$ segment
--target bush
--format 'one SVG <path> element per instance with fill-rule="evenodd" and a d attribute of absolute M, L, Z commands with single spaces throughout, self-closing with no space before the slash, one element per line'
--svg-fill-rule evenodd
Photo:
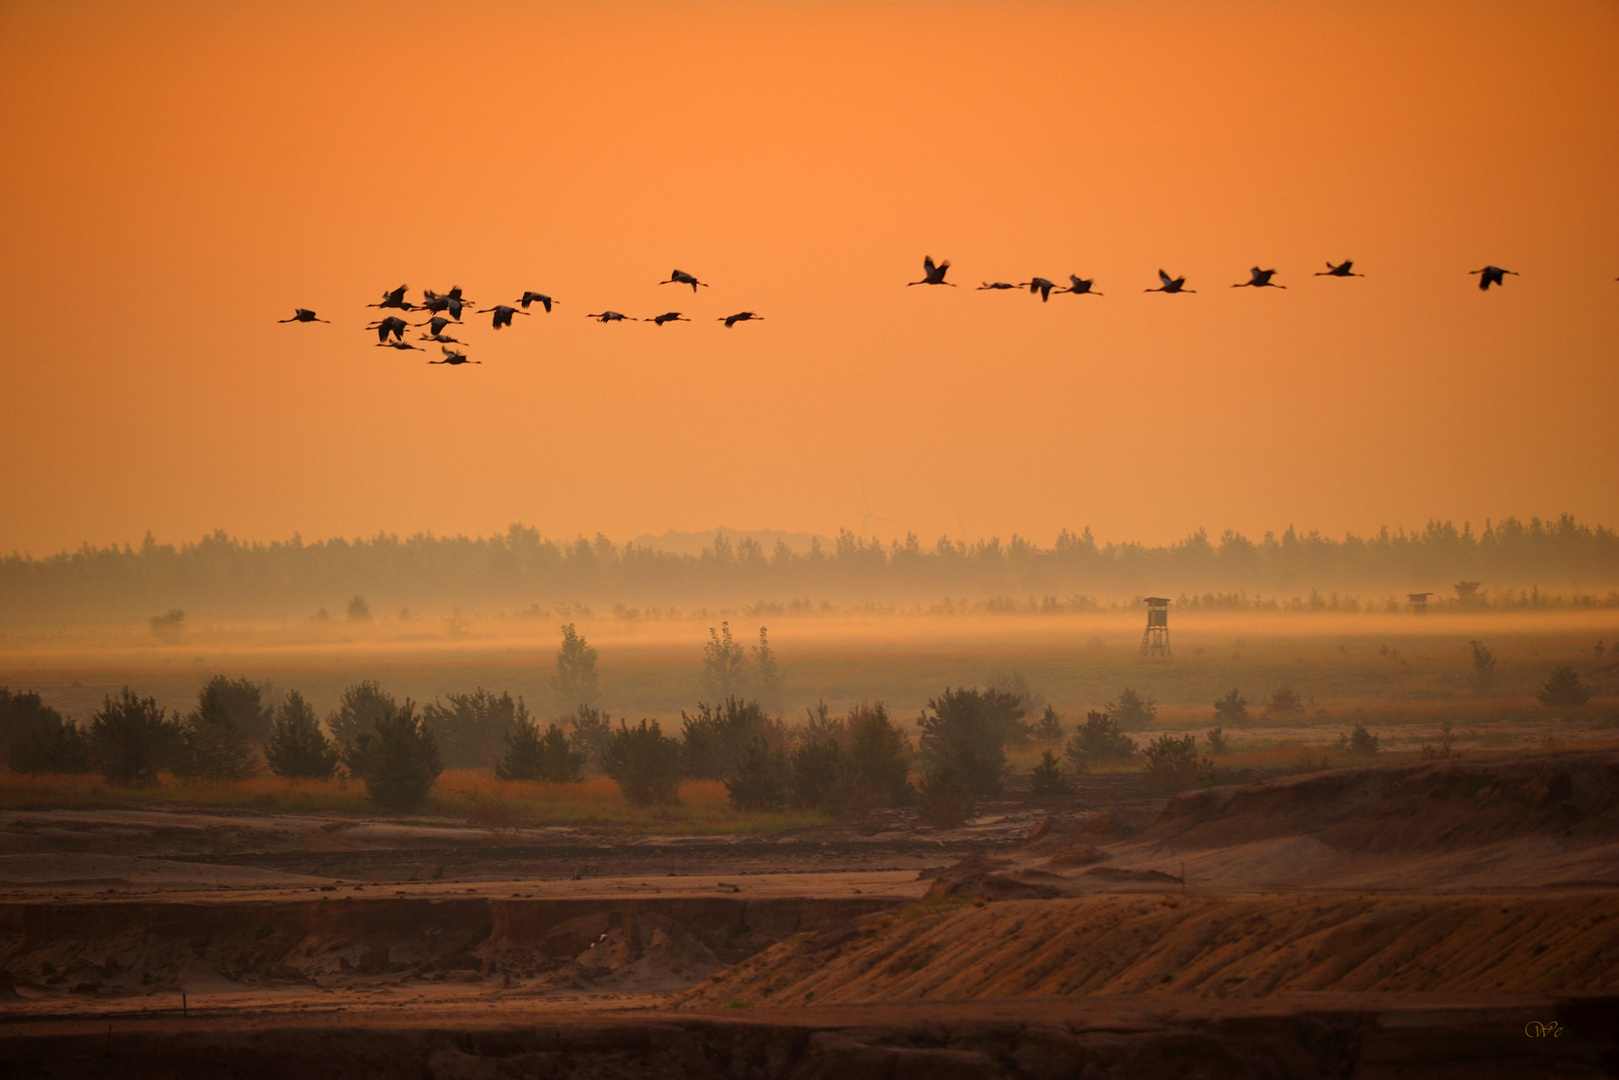
<path fill-rule="evenodd" d="M 493 766 L 498 779 L 556 782 L 573 782 L 582 780 L 583 754 L 573 749 L 567 737 L 558 724 L 551 723 L 543 736 L 539 732 L 537 725 L 525 719 L 511 727 L 504 735 L 506 751 Z"/>
<path fill-rule="evenodd" d="M 551 679 L 551 686 L 563 707 L 571 709 L 581 705 L 595 704 L 600 684 L 596 670 L 597 652 L 576 629 L 575 625 L 571 623 L 561 627 L 563 639 L 555 661 L 555 671 Z"/>
<path fill-rule="evenodd" d="M 1306 711 L 1306 705 L 1301 696 L 1289 686 L 1284 685 L 1276 689 L 1267 703 L 1265 711 L 1267 716 L 1292 716 L 1303 715 Z"/>
<path fill-rule="evenodd" d="M 1229 693 L 1214 703 L 1216 718 L 1222 724 L 1241 725 L 1247 721 L 1247 700 L 1241 696 L 1238 688 L 1233 688 Z"/>
<path fill-rule="evenodd" d="M 377 681 L 363 681 L 345 688 L 340 696 L 338 708 L 327 720 L 327 726 L 334 741 L 342 747 L 351 746 L 361 734 L 371 732 L 377 721 L 396 714 L 399 706 L 396 699 L 382 689 Z"/>
<path fill-rule="evenodd" d="M 843 723 L 848 741 L 831 794 L 830 807 L 842 816 L 860 817 L 873 808 L 908 805 L 915 795 L 909 781 L 911 747 L 905 732 L 889 720 L 883 702 L 872 705 L 860 704 L 851 709 Z"/>
<path fill-rule="evenodd" d="M 778 726 L 769 723 L 759 703 L 728 696 L 718 708 L 704 703 L 698 704 L 696 717 L 682 711 L 682 740 L 687 774 L 698 779 L 723 779 L 732 775 L 737 761 L 749 741 L 756 737 L 763 738 L 777 748 L 784 746 L 785 736 Z"/>
<path fill-rule="evenodd" d="M 163 644 L 173 644 L 179 640 L 183 632 L 186 613 L 180 609 L 171 609 L 165 613 L 149 618 L 149 626 L 154 636 Z"/>
<path fill-rule="evenodd" d="M 514 700 L 508 692 L 498 697 L 480 687 L 469 693 L 446 695 L 447 704 L 434 703 L 423 708 L 422 717 L 438 742 L 446 766 L 452 768 L 488 768 L 501 757 L 506 745 L 505 738 L 514 728 L 531 722 L 522 697 Z"/>
<path fill-rule="evenodd" d="M 939 698 L 931 699 L 917 723 L 923 730 L 920 742 L 920 755 L 928 770 L 934 771 L 949 763 L 951 775 L 975 796 L 999 794 L 1007 768 L 1004 745 L 1016 731 L 1022 729 L 1023 706 L 1019 696 L 998 690 L 948 689 Z"/>
<path fill-rule="evenodd" d="M 942 760 L 924 774 L 918 787 L 917 803 L 922 819 L 937 828 L 946 829 L 959 827 L 971 819 L 976 807 L 971 785 L 952 760 Z"/>
<path fill-rule="evenodd" d="M 1032 736 L 1036 741 L 1045 742 L 1060 742 L 1063 736 L 1061 716 L 1050 704 L 1046 705 L 1040 719 L 1032 726 Z"/>
<path fill-rule="evenodd" d="M 1494 682 L 1496 671 L 1496 658 L 1481 640 L 1472 640 L 1468 644 L 1472 662 L 1475 686 L 1482 691 L 1488 689 Z"/>
<path fill-rule="evenodd" d="M 379 806 L 399 812 L 409 812 L 421 807 L 443 768 L 435 736 L 422 719 L 416 716 L 414 703 L 407 699 L 402 706 L 374 722 L 372 730 L 360 733 L 344 752 L 344 765 L 364 780 L 368 797 Z"/>
<path fill-rule="evenodd" d="M 1120 695 L 1116 702 L 1109 702 L 1105 711 L 1114 719 L 1120 730 L 1127 731 L 1144 730 L 1156 719 L 1156 701 L 1151 698 L 1143 698 L 1128 686 Z"/>
<path fill-rule="evenodd" d="M 246 739 L 254 744 L 268 739 L 273 718 L 273 709 L 264 703 L 265 688 L 243 677 L 232 679 L 220 674 L 212 677 L 203 687 L 200 694 L 210 696 L 235 728 Z"/>
<path fill-rule="evenodd" d="M 352 622 L 369 622 L 372 617 L 371 611 L 367 602 L 363 597 L 356 595 L 348 602 L 346 610 L 347 619 Z"/>
<path fill-rule="evenodd" d="M 1066 753 L 1075 768 L 1082 771 L 1100 762 L 1127 760 L 1135 754 L 1136 747 L 1132 740 L 1120 730 L 1120 726 L 1108 713 L 1088 711 L 1086 723 L 1079 726 L 1067 744 Z"/>
<path fill-rule="evenodd" d="M 1575 670 L 1570 666 L 1560 666 L 1553 671 L 1536 695 L 1542 705 L 1550 708 L 1573 707 L 1582 707 L 1588 703 L 1592 695 L 1592 691 L 1581 683 Z"/>
<path fill-rule="evenodd" d="M 271 771 L 277 776 L 290 779 L 322 779 L 331 777 L 335 772 L 338 761 L 338 749 L 321 730 L 312 708 L 297 691 L 291 691 L 276 710 L 270 737 L 264 746 L 264 755 Z"/>
<path fill-rule="evenodd" d="M 584 767 L 597 771 L 603 770 L 602 754 L 612 733 L 610 718 L 601 710 L 582 703 L 569 721 L 573 731 L 570 741 L 571 746 L 583 756 Z"/>
<path fill-rule="evenodd" d="M 611 735 L 603 752 L 604 770 L 617 784 L 628 802 L 635 806 L 674 805 L 679 803 L 678 790 L 682 775 L 682 747 L 679 741 L 663 735 L 657 722 L 643 719 L 637 729 L 631 729 L 621 720 L 619 730 Z"/>
<path fill-rule="evenodd" d="M 1352 732 L 1340 735 L 1338 742 L 1339 749 L 1355 755 L 1370 756 L 1379 753 L 1379 737 L 1368 730 L 1363 723 L 1357 721 Z"/>
<path fill-rule="evenodd" d="M 1218 755 L 1226 753 L 1228 749 L 1228 740 L 1224 735 L 1222 727 L 1217 726 L 1206 731 L 1206 739 L 1210 753 Z"/>
<path fill-rule="evenodd" d="M 1043 751 L 1040 760 L 1033 769 L 1031 775 L 1030 790 L 1032 795 L 1037 798 L 1059 796 L 1071 794 L 1073 790 L 1073 784 L 1054 753 L 1048 749 Z"/>
<path fill-rule="evenodd" d="M 117 699 L 107 695 L 102 709 L 93 716 L 90 729 L 92 756 L 99 771 L 112 783 L 132 787 L 149 786 L 156 783 L 159 769 L 166 766 L 179 734 L 179 726 L 153 698 L 137 698 L 126 685 Z"/>
<path fill-rule="evenodd" d="M 790 758 L 789 800 L 794 807 L 800 809 L 817 809 L 831 806 L 835 787 L 846 767 L 843 749 L 839 742 L 827 732 L 810 729 L 802 736 Z"/>
<path fill-rule="evenodd" d="M 755 735 L 747 741 L 736 761 L 731 776 L 724 781 L 730 802 L 739 809 L 747 811 L 772 811 L 782 809 L 786 802 L 789 774 L 787 758 L 781 749 L 772 747 L 761 735 Z"/>
<path fill-rule="evenodd" d="M 1196 736 L 1188 735 L 1178 738 L 1167 734 L 1153 740 L 1144 752 L 1147 763 L 1145 774 L 1149 784 L 1162 791 L 1177 791 L 1211 781 L 1213 774 L 1213 763 L 1207 758 L 1198 758 Z"/>
<path fill-rule="evenodd" d="M 88 772 L 90 768 L 90 743 L 87 735 L 53 708 L 45 705 L 37 692 L 14 692 L 0 686 L 0 759 L 10 771 L 23 774 Z"/>
<path fill-rule="evenodd" d="M 185 779 L 219 781 L 244 779 L 258 772 L 252 744 L 236 724 L 227 705 L 232 689 L 232 683 L 220 676 L 204 685 L 199 694 L 198 706 L 184 719 L 173 761 L 174 773 Z M 256 685 L 253 689 L 254 713 L 258 714 Z"/>

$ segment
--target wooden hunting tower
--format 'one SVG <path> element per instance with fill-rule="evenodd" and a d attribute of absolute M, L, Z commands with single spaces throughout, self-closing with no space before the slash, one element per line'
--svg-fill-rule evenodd
<path fill-rule="evenodd" d="M 1411 612 L 1417 614 L 1425 614 L 1428 609 L 1428 598 L 1434 593 L 1430 592 L 1410 593 L 1407 597 Z"/>
<path fill-rule="evenodd" d="M 1149 597 L 1145 600 L 1148 605 L 1147 624 L 1142 640 L 1140 650 L 1142 655 L 1170 658 L 1171 654 L 1167 625 L 1167 609 L 1170 602 L 1167 598 Z"/>

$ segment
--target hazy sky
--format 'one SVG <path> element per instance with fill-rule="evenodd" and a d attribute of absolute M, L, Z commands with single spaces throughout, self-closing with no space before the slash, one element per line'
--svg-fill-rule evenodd
<path fill-rule="evenodd" d="M 0 155 L 0 288 L 9 302 L 0 460 L 0 551 L 197 536 L 215 526 L 254 539 L 397 531 L 494 532 L 519 519 L 553 535 L 764 526 L 826 533 L 861 522 L 863 482 L 876 532 L 1037 538 L 1090 524 L 1102 538 L 1165 541 L 1195 528 L 1349 530 L 1563 511 L 1619 525 L 1619 3 L 1000 3 L 158 4 L 0 3 L 0 96 L 7 104 L 6 151 Z M 399 283 L 444 290 L 457 283 L 482 307 L 542 289 L 561 303 L 496 334 L 480 316 L 455 332 L 482 366 L 426 366 L 429 355 L 374 348 L 365 304 Z M 973 292 L 970 285 L 1093 276 L 1104 298 Z M 606 307 L 642 317 L 682 309 L 694 323 L 597 325 L 582 316 Z M 924 254 L 951 259 L 959 289 L 912 287 Z M 1288 290 L 1229 289 L 1254 264 L 1276 268 Z M 1191 296 L 1144 295 L 1160 268 L 1190 277 Z M 1467 272 L 1490 262 L 1522 273 L 1483 295 Z M 1310 276 L 1346 256 L 1369 276 L 1348 281 Z M 700 291 L 655 284 L 676 266 L 714 284 Z M 333 325 L 277 325 L 296 306 L 313 307 Z M 765 319 L 726 330 L 714 318 L 745 308 Z"/>

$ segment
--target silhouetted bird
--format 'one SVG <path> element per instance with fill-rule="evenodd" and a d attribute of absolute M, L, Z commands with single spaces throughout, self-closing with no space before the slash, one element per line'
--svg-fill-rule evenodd
<path fill-rule="evenodd" d="M 1234 284 L 1232 287 L 1273 287 L 1285 289 L 1286 286 L 1273 283 L 1271 279 L 1277 271 L 1273 269 L 1266 271 L 1256 266 L 1250 269 L 1251 281 Z"/>
<path fill-rule="evenodd" d="M 660 326 L 667 322 L 674 321 L 692 321 L 688 319 L 683 318 L 679 312 L 668 312 L 649 320 Z"/>
<path fill-rule="evenodd" d="M 615 321 L 640 321 L 611 310 L 605 310 L 603 313 L 587 314 L 587 318 L 591 318 L 603 323 Z"/>
<path fill-rule="evenodd" d="M 1468 273 L 1481 275 L 1479 285 L 1480 289 L 1487 291 L 1491 285 L 1504 286 L 1504 275 L 1509 274 L 1520 276 L 1514 271 L 1506 270 L 1492 265 L 1488 265 L 1480 270 L 1476 270 Z"/>
<path fill-rule="evenodd" d="M 464 353 L 441 346 L 444 358 L 438 361 L 430 361 L 426 363 L 433 364 L 462 365 L 472 363 L 481 364 L 481 361 L 470 361 Z"/>
<path fill-rule="evenodd" d="M 1144 289 L 1148 292 L 1155 291 L 1167 293 L 1195 293 L 1196 290 L 1185 289 L 1184 285 L 1186 278 L 1183 276 L 1179 278 L 1172 279 L 1161 269 L 1157 272 L 1162 284 L 1160 288 L 1154 289 Z"/>
<path fill-rule="evenodd" d="M 418 340 L 430 341 L 441 344 L 465 344 L 450 336 L 440 333 L 436 333 L 429 335 L 420 335 Z"/>
<path fill-rule="evenodd" d="M 538 302 L 542 304 L 546 311 L 550 313 L 554 300 L 548 295 L 532 291 L 525 291 L 518 303 L 525 309 L 529 307 L 531 303 Z"/>
<path fill-rule="evenodd" d="M 1335 265 L 1328 260 L 1326 264 L 1329 270 L 1321 272 L 1316 272 L 1314 276 L 1330 276 L 1345 277 L 1366 275 L 1352 272 L 1353 261 L 1345 259 L 1341 264 Z"/>
<path fill-rule="evenodd" d="M 691 285 L 694 294 L 698 286 L 708 287 L 707 283 L 700 282 L 694 276 L 680 270 L 676 269 L 671 272 L 671 278 L 658 284 L 678 283 Z"/>
<path fill-rule="evenodd" d="M 755 314 L 749 311 L 744 311 L 716 320 L 724 322 L 726 328 L 731 328 L 737 322 L 756 320 L 762 320 L 762 317 Z"/>
<path fill-rule="evenodd" d="M 277 320 L 278 323 L 300 322 L 303 323 L 316 322 L 329 323 L 329 320 L 318 319 L 315 311 L 309 309 L 297 308 L 293 317 L 289 319 Z"/>
<path fill-rule="evenodd" d="M 381 308 L 395 308 L 405 310 L 413 310 L 413 305 L 404 299 L 408 286 L 402 285 L 395 289 L 384 293 L 381 303 L 366 305 Z"/>
<path fill-rule="evenodd" d="M 498 330 L 505 326 L 511 326 L 513 315 L 520 313 L 527 315 L 531 313 L 522 311 L 507 305 L 498 305 L 490 309 L 482 309 L 476 313 L 493 313 L 493 328 Z"/>
<path fill-rule="evenodd" d="M 934 285 L 950 285 L 954 288 L 954 283 L 949 283 L 944 280 L 947 271 L 951 264 L 949 260 L 945 260 L 936 265 L 929 255 L 923 259 L 925 277 L 918 281 L 907 283 L 908 286 L 917 284 Z"/>
<path fill-rule="evenodd" d="M 1081 278 L 1071 274 L 1069 278 L 1072 284 L 1070 288 L 1058 290 L 1059 293 L 1069 293 L 1077 295 L 1089 295 L 1100 296 L 1105 295 L 1093 291 L 1094 280 Z"/>
<path fill-rule="evenodd" d="M 1018 287 L 1011 283 L 1003 282 L 984 282 L 974 291 L 995 290 L 1012 290 Z"/>
<path fill-rule="evenodd" d="M 379 342 L 386 342 L 387 338 L 391 335 L 402 341 L 403 337 L 403 332 L 407 324 L 402 318 L 390 316 L 368 325 L 367 329 L 377 329 Z"/>
<path fill-rule="evenodd" d="M 380 342 L 376 347 L 387 347 L 402 350 L 413 350 L 420 351 L 418 347 L 400 340 L 398 341 Z"/>
<path fill-rule="evenodd" d="M 447 311 L 455 321 L 460 321 L 462 310 L 472 302 L 461 295 L 461 287 L 455 286 L 448 293 L 439 294 L 429 290 L 424 290 L 423 308 L 434 313 Z"/>
<path fill-rule="evenodd" d="M 1048 301 L 1051 290 L 1055 287 L 1053 282 L 1042 277 L 1034 277 L 1028 282 L 1020 283 L 1019 287 L 1027 287 L 1032 294 L 1038 292 L 1041 296 L 1043 302 Z"/>
<path fill-rule="evenodd" d="M 441 334 L 446 327 L 453 321 L 444 316 L 434 316 L 428 322 L 420 324 L 413 324 L 419 327 L 424 326 L 430 327 L 429 334 L 435 336 Z"/>

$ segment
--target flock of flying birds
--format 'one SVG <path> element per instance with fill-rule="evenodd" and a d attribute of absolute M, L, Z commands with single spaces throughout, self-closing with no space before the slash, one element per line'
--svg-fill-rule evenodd
<path fill-rule="evenodd" d="M 377 346 L 399 350 L 422 351 L 422 347 L 405 340 L 406 329 L 413 327 L 427 329 L 417 340 L 439 343 L 444 358 L 427 363 L 457 366 L 482 361 L 470 360 L 462 349 L 450 347 L 466 344 L 445 332 L 460 325 L 463 311 L 471 309 L 474 302 L 464 297 L 459 285 L 442 294 L 424 289 L 419 304 L 406 299 L 408 284 L 383 292 L 381 301 L 366 306 L 408 312 L 420 312 L 429 316 L 425 322 L 411 323 L 401 316 L 390 314 L 370 323 L 365 329 L 377 332 Z M 557 301 L 547 294 L 529 290 L 511 304 L 498 304 L 488 309 L 475 309 L 472 314 L 491 314 L 494 330 L 512 326 L 515 315 L 531 315 L 530 306 L 538 303 L 548 315 Z M 586 316 L 599 322 L 648 321 L 660 326 L 673 321 L 692 322 L 679 311 L 670 311 L 651 318 L 640 319 L 608 309 Z M 676 268 L 668 279 L 659 283 L 689 285 L 693 292 L 708 284 Z M 297 308 L 291 318 L 277 321 L 284 323 L 330 323 L 311 309 Z M 742 311 L 717 319 L 729 329 L 739 322 L 761 320 L 762 316 L 750 311 Z"/>
<path fill-rule="evenodd" d="M 451 347 L 465 344 L 444 331 L 460 326 L 462 313 L 472 305 L 458 285 L 444 294 L 424 289 L 422 301 L 413 303 L 406 299 L 406 284 L 385 292 L 380 302 L 369 307 L 427 314 L 427 322 L 410 323 L 398 315 L 388 315 L 369 324 L 366 329 L 377 331 L 377 347 L 421 351 L 421 347 L 404 340 L 407 327 L 427 328 L 417 339 L 439 344 L 444 358 L 427 363 L 453 365 L 473 363 L 461 349 Z M 983 282 L 976 291 L 1026 289 L 1048 302 L 1051 293 L 1098 296 L 1094 280 L 1069 274 L 1070 287 L 1060 289 L 1054 281 L 1039 276 L 1017 284 L 1001 281 Z M 540 304 L 548 315 L 556 301 L 550 295 L 527 290 L 514 304 L 499 304 L 473 313 L 491 315 L 495 331 L 512 325 L 515 315 L 530 315 L 530 305 Z M 646 321 L 661 326 L 671 321 L 692 322 L 679 311 L 671 311 L 643 320 L 611 310 L 586 315 L 599 322 Z M 944 279 L 951 266 L 949 259 L 936 263 L 929 255 L 923 259 L 924 277 L 906 285 L 957 285 Z M 1278 271 L 1257 266 L 1250 269 L 1250 280 L 1236 283 L 1230 287 L 1288 288 L 1272 280 Z M 1505 275 L 1518 273 L 1491 265 L 1468 273 L 1479 276 L 1480 290 L 1504 285 Z M 1162 268 L 1157 272 L 1162 285 L 1142 291 L 1172 294 L 1197 292 L 1186 287 L 1186 276 L 1172 278 Z M 1337 264 L 1327 261 L 1327 269 L 1313 275 L 1343 278 L 1366 276 L 1354 271 L 1352 259 Z M 662 284 L 689 285 L 694 293 L 709 284 L 676 268 Z M 278 322 L 329 323 L 310 309 L 297 308 L 293 317 Z M 749 310 L 718 318 L 728 329 L 741 322 L 763 319 Z"/>

